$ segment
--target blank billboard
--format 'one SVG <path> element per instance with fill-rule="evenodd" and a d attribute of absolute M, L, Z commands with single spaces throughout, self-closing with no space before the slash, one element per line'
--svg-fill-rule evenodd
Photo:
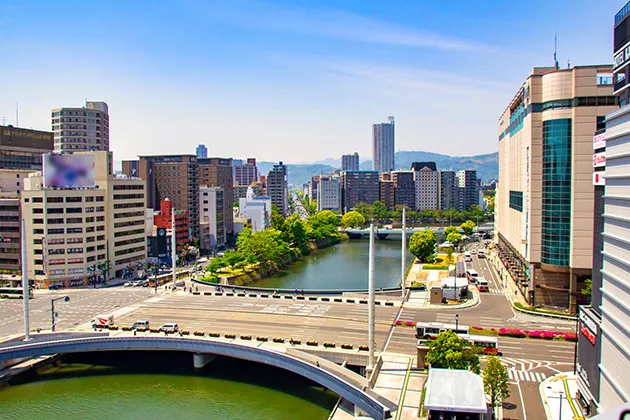
<path fill-rule="evenodd" d="M 44 154 L 43 165 L 44 188 L 68 188 L 95 187 L 95 162 L 94 155 L 88 154 Z"/>

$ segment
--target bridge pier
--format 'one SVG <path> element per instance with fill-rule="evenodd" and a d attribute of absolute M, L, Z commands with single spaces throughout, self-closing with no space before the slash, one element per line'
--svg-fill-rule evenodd
<path fill-rule="evenodd" d="M 215 359 L 216 355 L 212 354 L 202 353 L 197 353 L 193 354 L 193 364 L 195 369 L 198 370 L 203 368 L 209 363 L 213 360 Z"/>

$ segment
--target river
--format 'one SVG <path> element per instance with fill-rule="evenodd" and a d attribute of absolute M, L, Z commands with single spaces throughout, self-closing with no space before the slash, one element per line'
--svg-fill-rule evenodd
<path fill-rule="evenodd" d="M 127 352 L 67 356 L 61 366 L 50 369 L 31 382 L 10 386 L 0 391 L 0 419 L 97 419 L 101 420 L 146 419 L 259 419 L 264 420 L 327 419 L 337 399 L 335 394 L 303 378 L 286 371 L 263 365 L 232 359 L 218 357 L 199 373 L 192 372 L 192 355 L 187 353 Z"/>
<path fill-rule="evenodd" d="M 261 287 L 296 289 L 367 289 L 368 283 L 368 256 L 369 240 L 345 240 L 336 245 L 315 252 L 269 278 L 257 282 L 252 286 Z M 401 270 L 401 240 L 375 240 L 375 284 L 377 288 L 396 287 L 400 285 Z M 410 265 L 414 258 L 407 251 L 407 261 Z"/>

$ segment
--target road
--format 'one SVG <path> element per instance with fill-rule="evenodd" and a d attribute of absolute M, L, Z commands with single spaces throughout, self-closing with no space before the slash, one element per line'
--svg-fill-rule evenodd
<path fill-rule="evenodd" d="M 304 207 L 297 194 L 293 193 L 289 194 L 289 195 L 293 204 L 294 209 L 295 213 L 299 215 L 301 219 L 306 220 L 308 217 L 308 213 Z"/>

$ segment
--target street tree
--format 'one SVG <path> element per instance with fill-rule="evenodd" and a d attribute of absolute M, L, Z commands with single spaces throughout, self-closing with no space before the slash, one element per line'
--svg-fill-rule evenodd
<path fill-rule="evenodd" d="M 454 233 L 459 233 L 459 229 L 457 227 L 453 226 L 449 226 L 444 229 L 444 234 L 445 238 L 448 238 L 449 234 Z"/>
<path fill-rule="evenodd" d="M 428 342 L 429 350 L 425 359 L 435 367 L 439 367 L 451 369 L 468 369 L 478 374 L 480 370 L 479 365 L 479 356 L 475 351 L 470 342 L 465 339 L 461 338 L 452 330 L 441 332 L 436 339 Z"/>
<path fill-rule="evenodd" d="M 334 226 L 339 226 L 340 222 L 337 214 L 330 210 L 324 210 L 316 213 L 312 216 L 323 224 Z"/>
<path fill-rule="evenodd" d="M 367 203 L 363 202 L 358 202 L 355 207 L 354 210 L 362 214 L 365 219 L 369 221 L 373 219 L 373 210 L 371 205 Z"/>
<path fill-rule="evenodd" d="M 590 279 L 586 279 L 585 282 L 585 287 L 581 289 L 581 294 L 590 298 L 592 294 L 592 280 Z"/>
<path fill-rule="evenodd" d="M 428 257 L 434 253 L 434 248 L 437 240 L 436 235 L 434 231 L 429 229 L 422 230 L 424 231 L 414 233 L 411 237 L 409 241 L 409 252 L 415 256 L 419 259 L 424 262 L 426 261 Z"/>
<path fill-rule="evenodd" d="M 284 215 L 281 214 L 275 204 L 272 204 L 271 226 L 273 228 L 278 230 L 282 230 L 282 229 L 285 219 Z"/>
<path fill-rule="evenodd" d="M 375 219 L 379 220 L 380 221 L 387 219 L 389 215 L 387 208 L 383 202 L 376 200 L 372 205 L 372 213 Z"/>
<path fill-rule="evenodd" d="M 278 261 L 280 257 L 288 252 L 288 244 L 282 238 L 282 232 L 273 228 L 268 229 L 252 233 L 250 229 L 244 229 L 239 235 L 237 245 L 240 252 L 246 255 L 252 255 L 258 262 Z"/>
<path fill-rule="evenodd" d="M 345 214 L 344 214 L 341 221 L 343 226 L 347 227 L 352 228 L 360 227 L 364 225 L 366 221 L 362 214 L 356 211 L 351 211 Z"/>
<path fill-rule="evenodd" d="M 466 221 L 460 225 L 460 227 L 463 231 L 465 235 L 470 236 L 472 233 L 476 225 L 475 224 L 472 220 L 468 220 Z"/>
<path fill-rule="evenodd" d="M 451 243 L 455 246 L 459 246 L 462 240 L 462 235 L 458 232 L 452 232 L 446 236 L 446 240 Z"/>
<path fill-rule="evenodd" d="M 306 243 L 308 239 L 307 236 L 305 223 L 298 214 L 293 214 L 284 221 L 283 227 L 282 231 L 283 231 L 285 241 L 296 246 L 300 246 Z"/>
<path fill-rule="evenodd" d="M 486 360 L 486 364 L 482 373 L 485 393 L 490 399 L 490 406 L 495 407 L 511 396 L 508 385 L 509 378 L 508 376 L 507 367 L 503 366 L 497 357 L 489 356 Z"/>

